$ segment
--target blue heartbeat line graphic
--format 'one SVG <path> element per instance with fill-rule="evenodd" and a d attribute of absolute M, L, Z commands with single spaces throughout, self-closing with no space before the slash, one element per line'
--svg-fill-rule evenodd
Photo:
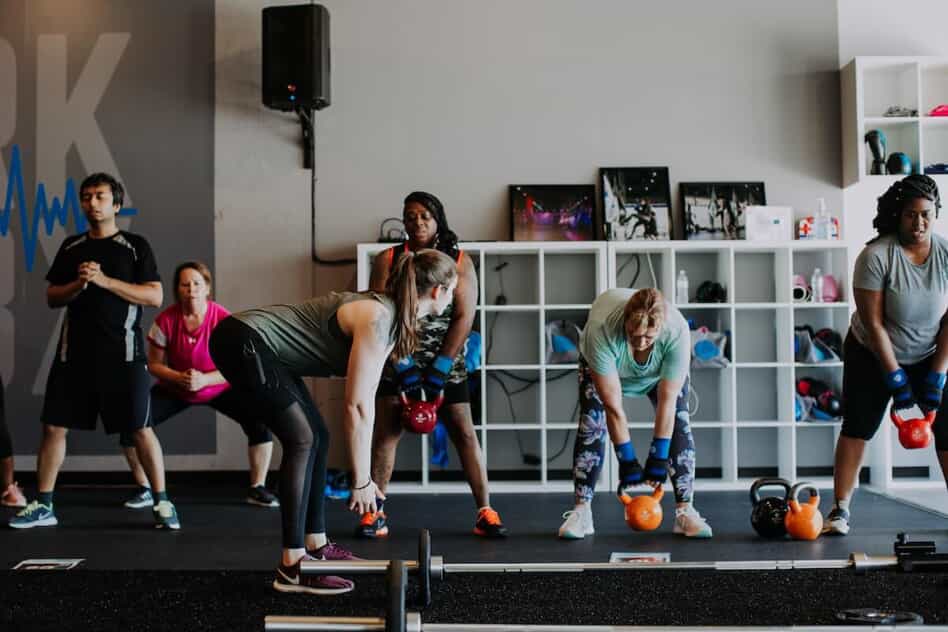
<path fill-rule="evenodd" d="M 31 208 L 27 203 L 22 171 L 22 164 L 19 147 L 14 144 L 8 173 L 7 186 L 4 206 L 0 211 L 0 236 L 7 236 L 11 218 L 13 197 L 16 193 L 20 219 L 21 238 L 23 244 L 26 270 L 31 272 L 34 263 L 37 243 L 40 219 L 43 220 L 47 237 L 51 236 L 57 223 L 66 228 L 71 214 L 78 234 L 87 229 L 87 221 L 81 210 L 75 184 L 72 178 L 67 179 L 62 203 L 58 197 L 53 197 L 51 203 L 47 201 L 45 183 L 37 183 L 35 198 Z M 137 214 L 137 208 L 123 207 L 117 214 L 121 216 L 133 216 Z"/>

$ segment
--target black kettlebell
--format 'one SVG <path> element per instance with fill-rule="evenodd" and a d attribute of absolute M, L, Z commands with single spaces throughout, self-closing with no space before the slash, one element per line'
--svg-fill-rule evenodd
<path fill-rule="evenodd" d="M 787 535 L 784 520 L 788 510 L 788 502 L 791 489 L 791 485 L 787 480 L 780 478 L 762 478 L 755 481 L 750 488 L 750 496 L 753 507 L 751 515 L 751 523 L 756 532 L 760 535 L 767 538 L 779 538 Z M 783 497 L 772 496 L 760 499 L 760 489 L 766 486 L 778 486 L 784 489 Z"/>

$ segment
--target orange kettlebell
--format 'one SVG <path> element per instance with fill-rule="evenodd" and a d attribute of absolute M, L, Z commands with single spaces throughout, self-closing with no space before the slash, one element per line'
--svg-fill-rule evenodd
<path fill-rule="evenodd" d="M 907 449 L 914 449 L 925 448 L 930 444 L 932 437 L 932 426 L 936 417 L 937 411 L 933 410 L 928 412 L 921 418 L 917 418 L 906 420 L 902 418 L 898 412 L 894 408 L 890 410 L 890 417 L 898 429 L 899 439 L 902 446 Z"/>
<path fill-rule="evenodd" d="M 811 482 L 799 482 L 792 487 L 789 497 L 789 509 L 784 519 L 784 523 L 788 534 L 794 539 L 803 540 L 814 540 L 822 533 L 823 519 L 819 509 L 819 491 Z M 806 489 L 810 491 L 810 497 L 807 503 L 801 504 L 799 500 L 800 491 Z"/>
<path fill-rule="evenodd" d="M 663 512 L 660 502 L 664 493 L 663 488 L 659 485 L 651 495 L 642 495 L 631 497 L 624 493 L 619 495 L 620 501 L 624 504 L 625 520 L 629 527 L 638 531 L 651 531 L 656 529 L 660 526 L 663 516 Z"/>

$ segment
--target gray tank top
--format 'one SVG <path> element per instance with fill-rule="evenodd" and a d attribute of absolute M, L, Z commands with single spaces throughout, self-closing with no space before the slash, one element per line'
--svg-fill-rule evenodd
<path fill-rule="evenodd" d="M 385 306 L 394 320 L 395 306 L 387 295 L 368 292 L 335 292 L 292 305 L 280 304 L 236 313 L 232 315 L 258 333 L 286 368 L 297 375 L 326 377 L 346 375 L 352 340 L 340 330 L 336 316 L 338 309 L 348 303 L 360 300 L 375 300 Z"/>
<path fill-rule="evenodd" d="M 931 253 L 923 264 L 916 265 L 904 253 L 895 235 L 887 235 L 866 246 L 857 258 L 854 266 L 853 287 L 884 292 L 883 325 L 890 338 L 897 361 L 904 365 L 917 364 L 934 353 L 941 320 L 948 308 L 948 241 L 933 233 Z M 869 336 L 857 310 L 851 320 L 851 332 L 862 345 L 868 346 Z"/>

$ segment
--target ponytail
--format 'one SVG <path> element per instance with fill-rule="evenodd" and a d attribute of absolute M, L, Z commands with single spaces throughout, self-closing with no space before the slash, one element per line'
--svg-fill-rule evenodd
<path fill-rule="evenodd" d="M 448 287 L 457 275 L 457 265 L 453 260 L 441 252 L 431 249 L 423 249 L 416 252 L 405 252 L 397 260 L 386 284 L 386 293 L 395 303 L 395 314 L 393 330 L 395 343 L 392 355 L 396 359 L 406 358 L 414 352 L 418 344 L 417 322 L 419 297 L 428 293 L 437 286 Z"/>
<path fill-rule="evenodd" d="M 395 305 L 394 332 L 395 345 L 392 356 L 399 359 L 409 357 L 417 345 L 416 319 L 418 299 L 415 265 L 416 254 L 409 251 L 399 257 L 386 283 L 386 292 L 392 299 Z"/>

